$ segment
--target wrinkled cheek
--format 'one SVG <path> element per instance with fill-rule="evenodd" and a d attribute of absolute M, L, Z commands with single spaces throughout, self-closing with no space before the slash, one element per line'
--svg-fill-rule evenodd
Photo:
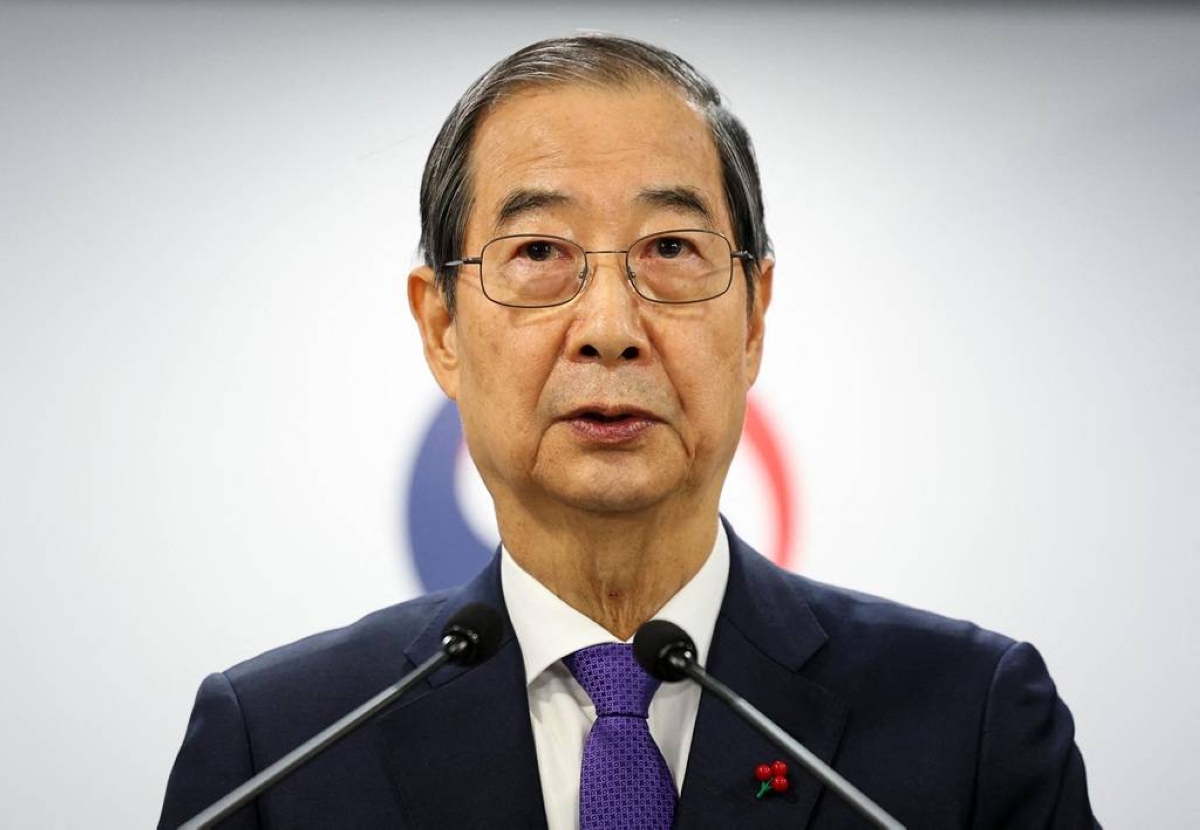
<path fill-rule="evenodd" d="M 508 478 L 529 467 L 536 448 L 532 415 L 535 404 L 525 378 L 503 371 L 500 367 L 516 364 L 501 361 L 485 367 L 477 366 L 465 374 L 460 403 L 460 411 L 473 458 L 483 473 L 494 472 Z"/>
<path fill-rule="evenodd" d="M 708 375 L 709 382 L 697 385 L 691 398 L 692 403 L 687 412 L 689 424 L 693 427 L 694 439 L 693 453 L 699 459 L 723 458 L 732 454 L 739 442 L 744 418 L 746 393 L 744 379 L 739 367 L 725 364 L 715 371 L 710 368 Z"/>

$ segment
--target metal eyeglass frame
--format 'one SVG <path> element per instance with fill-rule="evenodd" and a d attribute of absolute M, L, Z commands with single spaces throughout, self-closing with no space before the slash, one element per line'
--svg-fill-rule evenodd
<path fill-rule="evenodd" d="M 479 256 L 444 262 L 444 268 L 472 265 L 480 265 L 480 286 L 484 296 L 492 302 L 506 307 L 519 308 L 552 308 L 570 303 L 582 293 L 592 272 L 588 259 L 590 254 L 625 254 L 625 278 L 630 282 L 637 295 L 650 302 L 668 305 L 683 305 L 710 301 L 726 294 L 732 285 L 733 277 L 733 261 L 753 262 L 756 256 L 745 250 L 733 251 L 733 243 L 722 233 L 706 228 L 679 228 L 655 232 L 638 238 L 627 249 L 604 250 L 588 250 L 574 240 L 559 236 L 527 233 L 502 235 L 489 240 L 483 247 Z M 629 263 L 629 252 L 644 240 L 662 236 L 668 236 L 673 233 L 704 233 L 719 237 L 726 243 L 730 251 L 730 263 L 729 278 L 724 289 L 719 293 L 699 299 L 687 300 L 662 300 L 649 297 L 642 293 L 637 284 L 637 278 Z M 567 243 L 582 252 L 585 266 L 579 276 L 579 286 L 570 297 L 557 302 L 539 305 L 525 305 L 501 302 L 488 294 L 482 268 L 484 254 L 488 247 L 500 240 L 522 238 L 549 240 Z"/>

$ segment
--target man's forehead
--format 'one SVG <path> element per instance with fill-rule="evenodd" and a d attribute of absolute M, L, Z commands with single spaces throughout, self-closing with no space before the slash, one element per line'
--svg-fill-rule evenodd
<path fill-rule="evenodd" d="M 720 222 L 717 211 L 710 198 L 698 189 L 687 185 L 661 185 L 640 188 L 633 196 L 633 206 L 649 213 L 670 213 L 690 220 L 699 226 L 710 227 Z M 503 231 L 527 218 L 542 214 L 581 209 L 578 198 L 565 190 L 531 187 L 518 187 L 511 190 L 493 207 L 491 220 L 495 231 Z"/>
<path fill-rule="evenodd" d="M 707 120 L 675 91 L 661 84 L 644 84 L 630 89 L 565 86 L 523 91 L 496 105 L 481 121 L 472 146 L 471 163 L 476 218 L 497 229 L 534 214 L 561 214 L 603 207 L 687 214 L 706 226 L 716 225 L 725 214 L 720 162 Z"/>

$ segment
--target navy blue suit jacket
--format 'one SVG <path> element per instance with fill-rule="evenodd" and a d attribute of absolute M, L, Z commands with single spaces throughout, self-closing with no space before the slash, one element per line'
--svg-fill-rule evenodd
<path fill-rule="evenodd" d="M 731 569 L 706 666 L 910 828 L 1094 828 L 1072 719 L 1035 649 L 971 625 L 818 583 L 778 569 L 730 532 Z M 420 688 L 226 822 L 227 828 L 403 828 L 546 827 L 520 647 L 506 618 L 503 645 L 494 657 L 474 668 L 444 667 Z M 476 579 L 459 589 L 428 595 L 375 613 L 352 625 L 272 651 L 204 680 L 168 785 L 160 827 L 173 828 L 434 653 L 445 621 L 460 605 L 475 601 L 503 609 L 498 556 Z M 787 795 L 756 799 L 753 768 L 780 754 L 711 696 L 703 695 L 676 817 L 677 828 L 862 828 L 866 823 L 808 776 L 794 770 Z"/>

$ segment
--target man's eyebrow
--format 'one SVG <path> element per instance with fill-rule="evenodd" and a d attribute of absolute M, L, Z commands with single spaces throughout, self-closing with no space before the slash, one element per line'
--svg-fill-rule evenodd
<path fill-rule="evenodd" d="M 636 201 L 648 206 L 692 213 L 706 224 L 711 226 L 715 221 L 715 213 L 707 199 L 698 191 L 689 187 L 682 186 L 677 187 L 642 190 Z"/>
<path fill-rule="evenodd" d="M 503 201 L 497 213 L 496 227 L 501 228 L 516 219 L 526 214 L 550 207 L 556 207 L 571 202 L 571 198 L 561 191 L 541 189 L 532 189 L 520 188 L 510 192 Z"/>

